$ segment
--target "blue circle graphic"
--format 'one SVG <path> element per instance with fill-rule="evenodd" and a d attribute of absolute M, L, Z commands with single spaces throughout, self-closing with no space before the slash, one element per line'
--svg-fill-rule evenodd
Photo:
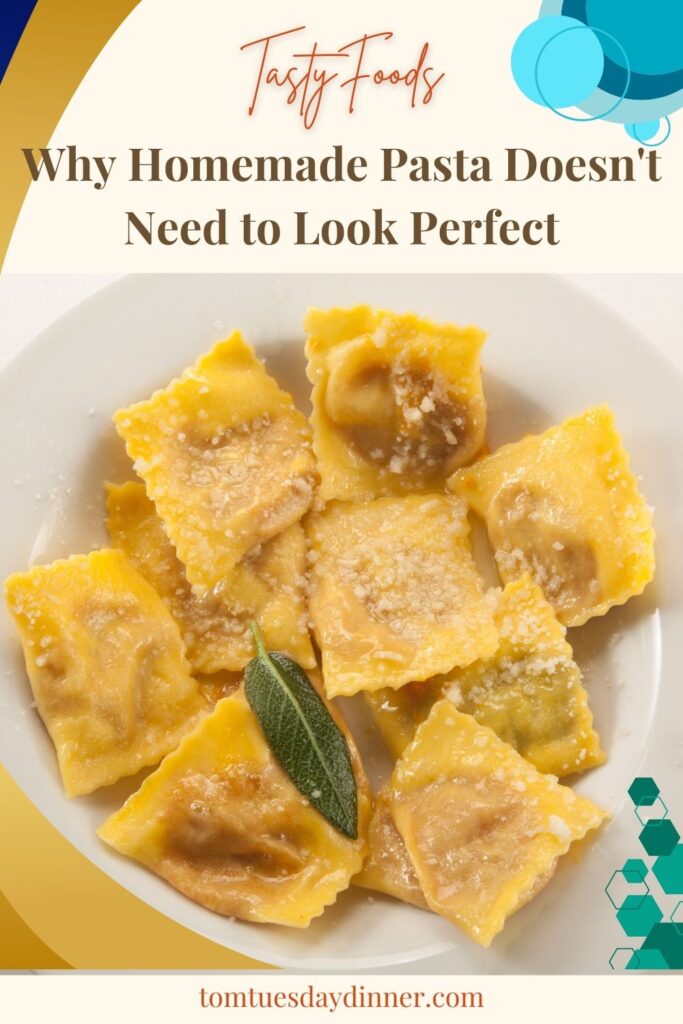
<path fill-rule="evenodd" d="M 669 117 L 665 117 L 659 120 L 625 125 L 626 130 L 628 135 L 640 144 L 649 148 L 654 148 L 661 145 L 667 141 L 671 133 L 671 123 Z M 663 136 L 653 141 L 655 137 L 659 135 L 661 130 L 662 124 L 664 125 L 664 132 Z"/>
<path fill-rule="evenodd" d="M 530 99 L 538 104 L 556 109 L 576 106 L 592 94 L 600 82 L 604 68 L 604 52 L 599 39 L 585 24 L 567 16 L 550 16 L 532 23 L 521 33 L 514 46 L 512 56 L 512 71 L 519 88 Z"/>
<path fill-rule="evenodd" d="M 570 121 L 581 122 L 600 120 L 613 113 L 623 101 L 628 91 L 631 79 L 631 71 L 628 56 L 619 41 L 610 36 L 608 38 L 621 50 L 626 76 L 622 92 L 607 108 L 594 115 L 586 117 L 580 117 L 567 114 L 549 103 L 540 82 L 539 69 L 544 53 L 553 39 L 545 43 L 539 52 L 534 70 L 536 87 L 547 106 L 560 116 Z M 608 36 L 603 30 L 589 27 L 582 23 L 562 29 L 559 35 L 563 35 L 580 32 L 582 34 L 588 32 L 596 38 Z M 589 97 L 583 97 L 584 101 Z M 574 105 L 580 105 L 581 101 Z"/>
<path fill-rule="evenodd" d="M 659 130 L 660 120 L 653 120 L 637 124 L 629 124 L 625 126 L 628 134 L 634 139 L 639 142 L 647 142 L 656 135 Z"/>
<path fill-rule="evenodd" d="M 599 89 L 615 96 L 622 94 L 626 70 L 622 54 L 627 52 L 630 76 L 626 99 L 644 101 L 668 97 L 683 89 L 683 3 L 678 0 L 608 0 L 563 0 L 560 10 L 563 15 L 580 21 L 598 33 L 603 32 L 602 41 L 605 54 L 605 67 Z M 637 118 L 624 114 L 623 123 L 649 120 L 647 116 Z"/>
<path fill-rule="evenodd" d="M 520 33 L 514 44 L 511 57 L 512 74 L 517 85 L 528 99 L 567 120 L 577 122 L 604 120 L 623 124 L 630 138 L 646 148 L 662 145 L 671 135 L 670 115 L 683 106 L 683 0 L 542 0 L 538 19 Z"/>
<path fill-rule="evenodd" d="M 634 3 L 623 0 L 585 0 L 585 22 L 593 28 L 602 29 L 618 39 L 629 55 L 632 71 L 642 75 L 655 76 L 671 74 L 680 70 L 683 47 L 683 4 L 678 0 L 648 0 Z M 619 51 L 608 42 L 604 46 L 606 55 L 613 61 L 620 63 Z"/>

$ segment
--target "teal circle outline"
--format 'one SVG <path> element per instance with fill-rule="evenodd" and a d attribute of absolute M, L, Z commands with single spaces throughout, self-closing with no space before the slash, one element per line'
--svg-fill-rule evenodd
<path fill-rule="evenodd" d="M 605 30 L 586 25 L 577 25 L 563 29 L 545 42 L 538 54 L 534 69 L 534 80 L 539 93 L 547 108 L 559 116 L 572 122 L 585 123 L 601 120 L 617 109 L 626 97 L 631 81 L 631 67 L 628 55 L 620 42 L 613 36 Z M 550 44 L 564 34 L 571 32 L 588 30 L 598 36 L 602 36 L 610 40 L 620 49 L 625 61 L 626 83 L 623 92 L 607 110 L 597 115 L 586 117 L 578 117 L 564 113 L 549 103 L 541 87 L 539 80 L 539 64 L 544 53 Z"/>
<path fill-rule="evenodd" d="M 659 120 L 665 120 L 667 128 L 666 133 L 663 138 L 655 142 L 642 140 L 638 137 L 636 129 L 638 124 L 632 124 L 633 132 L 633 136 L 639 144 L 645 147 L 654 149 L 668 141 L 672 131 L 671 121 L 669 116 L 665 116 Z"/>
<path fill-rule="evenodd" d="M 511 54 L 511 68 L 514 80 L 521 91 L 527 98 L 542 108 L 552 106 L 558 109 L 567 109 L 574 107 L 595 95 L 605 75 L 606 59 L 604 45 L 594 33 L 579 35 L 573 53 L 570 40 L 562 44 L 561 36 L 568 28 L 585 29 L 586 25 L 580 19 L 562 14 L 553 14 L 547 17 L 540 16 L 524 28 L 515 41 Z M 553 96 L 552 102 L 540 94 L 534 78 L 536 64 L 545 45 L 557 41 L 560 54 L 551 54 L 547 70 L 550 77 L 546 87 Z M 559 59 L 560 74 L 556 74 L 556 64 Z"/>

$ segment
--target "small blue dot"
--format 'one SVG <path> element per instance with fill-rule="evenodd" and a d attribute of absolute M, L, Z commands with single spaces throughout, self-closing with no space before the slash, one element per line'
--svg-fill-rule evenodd
<path fill-rule="evenodd" d="M 655 137 L 659 131 L 660 125 L 659 119 L 646 122 L 626 125 L 626 131 L 630 137 L 639 142 L 646 142 Z"/>

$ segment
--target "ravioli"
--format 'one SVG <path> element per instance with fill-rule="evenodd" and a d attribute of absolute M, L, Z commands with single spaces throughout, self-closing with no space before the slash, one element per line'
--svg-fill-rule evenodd
<path fill-rule="evenodd" d="M 258 621 L 269 649 L 282 651 L 308 669 L 316 664 L 308 630 L 305 596 L 306 544 L 302 526 L 297 522 L 277 536 L 252 550 L 207 594 L 200 596 L 194 593 L 151 501 L 147 498 L 144 485 L 138 482 L 128 482 L 120 486 L 108 484 L 107 489 L 108 527 L 112 543 L 123 549 L 136 567 L 156 588 L 179 626 L 193 671 L 205 674 L 242 669 L 255 654 L 249 626 L 250 621 Z"/>
<path fill-rule="evenodd" d="M 310 516 L 307 526 L 311 544 L 312 567 L 309 612 L 320 651 L 326 692 L 331 697 L 400 686 L 410 681 L 422 680 L 492 654 L 498 644 L 493 611 L 471 553 L 465 503 L 448 495 L 416 495 L 355 503 L 329 503 L 321 513 Z"/>
<path fill-rule="evenodd" d="M 301 518 L 312 502 L 316 474 L 308 424 L 289 396 L 279 388 L 238 332 L 233 333 L 182 375 L 144 401 L 116 413 L 113 419 L 181 562 L 185 567 L 188 582 L 201 594 L 219 584 L 249 550 L 277 535 Z"/>
<path fill-rule="evenodd" d="M 243 672 L 220 671 L 212 674 L 197 673 L 195 678 L 201 692 L 210 705 L 214 706 L 220 700 L 230 695 L 241 686 L 243 679 Z"/>
<path fill-rule="evenodd" d="M 308 375 L 312 385 L 314 444 L 320 470 L 322 498 L 347 500 L 443 489 L 446 480 L 456 468 L 470 463 L 485 443 L 486 409 L 481 380 L 480 351 L 486 335 L 476 327 L 461 328 L 405 314 L 359 306 L 351 309 L 309 310 L 306 316 Z"/>
<path fill-rule="evenodd" d="M 432 703 L 444 694 L 461 710 L 492 729 L 540 771 L 565 776 L 603 763 L 605 756 L 594 728 L 586 692 L 563 627 L 538 586 L 526 575 L 506 586 L 500 596 L 494 619 L 501 639 L 494 655 L 426 683 L 408 685 L 395 692 L 385 691 L 367 696 L 380 731 L 391 752 L 398 757 L 411 740 L 417 725 L 427 717 Z"/>
<path fill-rule="evenodd" d="M 7 600 L 21 637 L 28 674 L 38 710 L 55 746 L 64 787 L 68 796 L 84 795 L 156 763 L 210 710 L 188 668 L 178 627 L 152 586 L 134 569 L 121 551 L 103 549 L 12 575 L 5 583 Z"/>
<path fill-rule="evenodd" d="M 355 748 L 350 743 L 358 785 L 359 807 L 359 838 L 351 841 L 339 832 L 298 792 L 275 758 L 241 690 L 218 703 L 213 712 L 181 744 L 99 830 L 100 837 L 120 852 L 139 861 L 193 900 L 218 913 L 246 920 L 304 928 L 332 902 L 360 869 L 366 852 L 365 834 L 371 807 L 367 787 Z"/>
<path fill-rule="evenodd" d="M 428 715 L 435 701 L 443 695 L 443 687 L 446 676 L 438 676 L 433 679 L 406 684 L 395 690 L 385 688 L 372 692 L 365 692 L 362 696 L 371 713 L 372 718 L 386 746 L 394 759 L 398 759 L 412 740 L 417 727 Z"/>
<path fill-rule="evenodd" d="M 429 909 L 406 849 L 405 844 L 395 824 L 385 796 L 381 793 L 377 799 L 368 830 L 369 853 L 360 874 L 353 879 L 353 883 L 360 887 L 383 893 L 423 909 Z"/>
<path fill-rule="evenodd" d="M 572 844 L 603 823 L 606 813 L 559 782 L 552 776 L 540 773 L 491 730 L 459 711 L 449 700 L 437 702 L 395 768 L 390 781 L 390 812 L 403 839 L 429 908 L 455 923 L 482 946 L 488 946 L 509 915 L 529 901 L 551 879 L 557 860 Z"/>
<path fill-rule="evenodd" d="M 507 582 L 528 571 L 543 589 L 565 626 L 578 626 L 641 593 L 654 574 L 654 537 L 651 512 L 640 494 L 610 408 L 603 404 L 540 434 L 504 446 L 470 469 L 458 471 L 449 482 L 451 489 L 467 499 L 474 511 L 485 519 L 501 577 Z"/>

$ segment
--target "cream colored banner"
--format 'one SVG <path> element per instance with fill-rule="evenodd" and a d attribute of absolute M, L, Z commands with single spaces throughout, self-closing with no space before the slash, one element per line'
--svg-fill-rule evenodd
<path fill-rule="evenodd" d="M 72 1024 L 89 1024 L 94 1018 L 101 1024 L 118 1024 L 123 1019 L 141 1020 L 150 1015 L 169 1024 L 230 1019 L 305 1021 L 353 1020 L 359 1024 L 373 1020 L 448 1021 L 471 1018 L 491 1024 L 534 1024 L 552 1019 L 553 1024 L 575 1024 L 577 1019 L 616 1019 L 622 1024 L 639 1024 L 667 1006 L 672 1014 L 681 994 L 681 977 L 516 977 L 494 976 L 483 978 L 460 976 L 370 976 L 361 981 L 345 975 L 319 976 L 312 982 L 302 977 L 218 975 L 97 976 L 25 977 L 3 979 L 3 1006 L 10 1012 L 16 1010 L 16 1019 L 68 1021 Z"/>
<path fill-rule="evenodd" d="M 45 166 L 29 190 L 4 266 L 9 271 L 275 271 L 521 271 L 676 271 L 682 269 L 680 238 L 682 224 L 683 116 L 673 115 L 671 137 L 656 150 L 640 145 L 620 125 L 602 120 L 574 123 L 527 99 L 515 84 L 510 65 L 512 47 L 521 30 L 539 15 L 540 0 L 403 4 L 350 0 L 335 7 L 305 0 L 286 6 L 267 0 L 237 7 L 222 0 L 142 0 L 100 54 L 60 120 L 50 144 L 56 180 L 48 180 Z M 312 78 L 303 104 L 303 85 L 289 104 L 290 85 L 277 86 L 272 79 L 299 78 L 316 43 L 315 70 L 329 75 L 343 63 L 347 79 L 357 70 L 362 44 L 337 52 L 368 33 L 363 53 L 362 79 L 343 87 L 341 75 L 323 85 Z M 259 157 L 311 158 L 317 181 L 257 181 Z M 225 157 L 226 181 L 207 181 L 205 157 Z M 323 159 L 342 181 L 320 180 Z M 157 150 L 160 181 L 151 181 L 155 156 Z M 139 151 L 138 181 L 132 181 L 137 167 L 131 150 Z M 284 32 L 265 49 L 264 37 Z M 24 147 L 39 145 L 28 136 Z"/>

